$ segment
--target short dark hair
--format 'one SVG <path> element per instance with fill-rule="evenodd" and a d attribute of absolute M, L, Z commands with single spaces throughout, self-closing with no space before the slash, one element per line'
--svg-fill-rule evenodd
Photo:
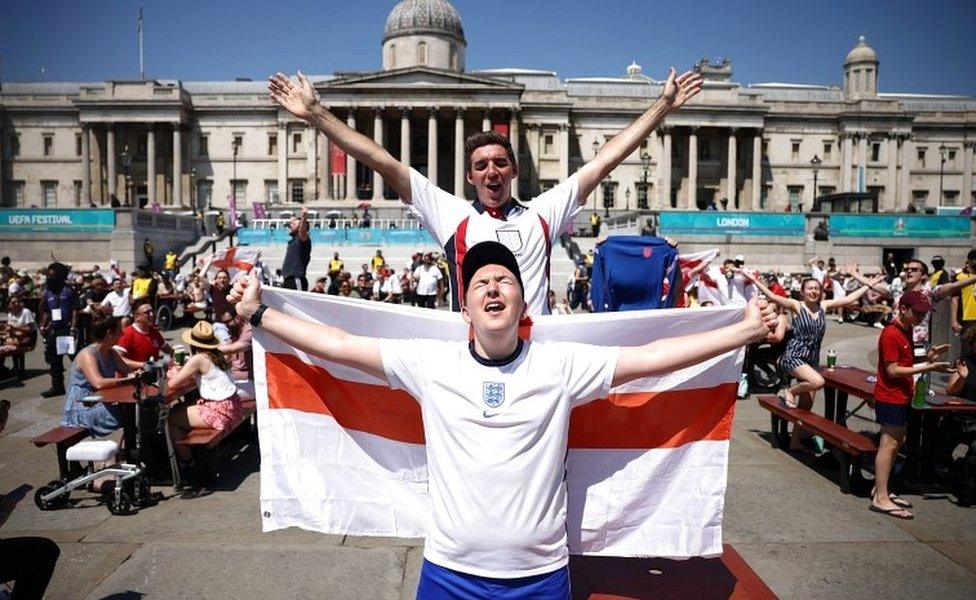
<path fill-rule="evenodd" d="M 822 282 L 816 278 L 810 277 L 804 277 L 801 282 L 801 290 L 805 287 L 808 282 L 813 282 L 817 283 L 822 292 L 824 287 Z"/>
<path fill-rule="evenodd" d="M 151 305 L 151 301 L 148 297 L 144 297 L 136 300 L 132 303 L 131 308 L 132 314 L 136 314 L 140 308 L 144 305 Z"/>
<path fill-rule="evenodd" d="M 510 140 L 505 136 L 493 131 L 485 131 L 473 134 L 467 137 L 464 148 L 465 156 L 465 170 L 470 172 L 471 166 L 471 156 L 475 150 L 481 147 L 492 145 L 497 145 L 503 147 L 506 151 L 509 159 L 513 166 L 517 166 L 517 161 Z"/>
<path fill-rule="evenodd" d="M 976 261 L 976 249 L 972 249 L 974 250 L 969 251 L 967 255 L 967 260 L 972 261 Z"/>
<path fill-rule="evenodd" d="M 105 339 L 109 334 L 117 331 L 120 329 L 121 323 L 120 319 L 113 317 L 107 317 L 95 321 L 91 330 L 92 336 L 95 341 L 100 341 Z"/>
<path fill-rule="evenodd" d="M 914 258 L 907 261 L 906 266 L 909 264 L 915 263 L 919 264 L 921 268 L 921 272 L 926 275 L 928 274 L 928 266 L 925 262 L 920 259 L 914 259 Z"/>

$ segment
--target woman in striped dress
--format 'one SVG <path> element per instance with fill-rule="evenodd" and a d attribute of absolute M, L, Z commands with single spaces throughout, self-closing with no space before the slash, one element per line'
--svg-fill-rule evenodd
<path fill-rule="evenodd" d="M 801 284 L 801 300 L 774 295 L 755 274 L 743 270 L 744 275 L 751 280 L 766 297 L 783 308 L 788 313 L 792 313 L 792 322 L 784 353 L 779 360 L 780 369 L 794 377 L 797 382 L 792 386 L 781 390 L 777 395 L 783 405 L 790 408 L 800 407 L 808 410 L 812 407 L 814 394 L 824 386 L 824 379 L 818 372 L 821 345 L 826 327 L 825 312 L 856 303 L 874 285 L 883 280 L 883 275 L 877 275 L 869 279 L 860 274 L 856 262 L 846 266 L 846 272 L 862 284 L 860 288 L 841 298 L 825 300 L 821 282 L 813 278 L 805 278 Z M 795 429 L 791 444 L 791 449 L 802 449 Z"/>

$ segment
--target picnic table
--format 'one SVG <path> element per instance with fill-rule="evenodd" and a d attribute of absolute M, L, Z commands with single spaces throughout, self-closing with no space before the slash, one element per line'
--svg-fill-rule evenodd
<path fill-rule="evenodd" d="M 931 449 L 933 445 L 925 436 L 936 436 L 938 416 L 947 414 L 976 415 L 976 403 L 958 397 L 941 394 L 929 394 L 923 407 L 912 406 L 909 410 L 905 449 L 907 461 L 906 472 L 914 481 L 923 482 L 931 471 Z M 838 366 L 833 369 L 821 366 L 819 372 L 824 377 L 825 417 L 846 426 L 848 400 L 851 394 L 873 407 L 875 402 L 874 393 L 876 373 L 855 367 Z"/>

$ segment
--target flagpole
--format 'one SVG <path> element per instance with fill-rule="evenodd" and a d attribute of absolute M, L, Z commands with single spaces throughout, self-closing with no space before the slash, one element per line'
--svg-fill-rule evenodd
<path fill-rule="evenodd" d="M 137 28 L 139 36 L 139 56 L 140 78 L 141 80 L 145 80 L 144 65 L 143 40 L 143 10 L 140 5 L 138 16 L 138 23 Z"/>

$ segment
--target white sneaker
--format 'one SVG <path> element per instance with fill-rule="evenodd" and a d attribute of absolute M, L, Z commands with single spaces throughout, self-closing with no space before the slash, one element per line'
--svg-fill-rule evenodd
<path fill-rule="evenodd" d="M 880 322 L 875 322 L 873 325 L 873 327 L 880 329 L 884 329 L 884 325 Z"/>

